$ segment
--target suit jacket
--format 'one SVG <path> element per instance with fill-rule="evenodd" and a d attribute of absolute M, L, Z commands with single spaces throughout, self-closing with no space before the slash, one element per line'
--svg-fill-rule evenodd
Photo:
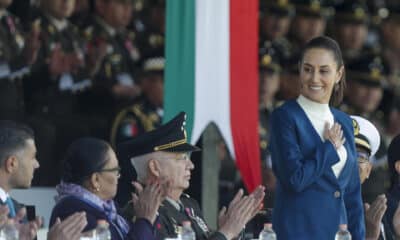
<path fill-rule="evenodd" d="M 20 210 L 25 207 L 25 205 L 20 203 L 14 199 L 12 197 L 11 199 L 14 205 L 16 215 L 19 211 Z M 7 204 L 0 199 L 0 203 L 1 205 L 5 205 Z M 26 215 L 24 219 L 25 220 L 27 220 Z"/>
<path fill-rule="evenodd" d="M 59 201 L 52 211 L 49 227 L 51 227 L 55 222 L 57 218 L 64 219 L 76 212 L 86 211 L 87 224 L 83 232 L 96 228 L 97 224 L 97 220 L 103 219 L 108 221 L 112 240 L 125 240 L 129 239 L 134 240 L 155 240 L 154 229 L 150 222 L 144 219 L 137 219 L 135 223 L 130 225 L 130 230 L 128 234 L 124 236 L 113 221 L 109 219 L 104 211 L 74 196 L 69 196 L 71 197 L 66 197 Z"/>
<path fill-rule="evenodd" d="M 319 135 L 301 107 L 295 100 L 290 100 L 274 111 L 271 118 L 271 132 L 270 147 L 274 172 L 277 178 L 277 184 L 275 202 L 273 213 L 273 225 L 279 239 L 309 239 L 333 239 L 338 229 L 339 224 L 347 224 L 353 240 L 361 240 L 365 238 L 365 228 L 356 150 L 354 142 L 354 131 L 349 116 L 338 110 L 330 108 L 335 120 L 341 125 L 345 139 L 344 147 L 347 151 L 347 161 L 338 178 L 333 173 L 332 166 L 339 161 L 339 157 L 333 145 L 328 141 L 322 141 Z"/>

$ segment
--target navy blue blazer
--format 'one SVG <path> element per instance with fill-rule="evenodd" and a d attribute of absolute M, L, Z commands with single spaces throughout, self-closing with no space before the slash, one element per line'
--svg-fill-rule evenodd
<path fill-rule="evenodd" d="M 271 129 L 270 148 L 274 173 L 277 178 L 277 184 L 274 209 L 273 210 L 273 227 L 279 239 L 294 239 L 298 240 L 303 239 L 311 240 L 333 239 L 338 229 L 339 224 L 347 224 L 353 240 L 365 240 L 365 228 L 356 150 L 354 142 L 354 132 L 350 117 L 341 111 L 331 108 L 335 121 L 341 125 L 346 140 L 344 145 L 347 151 L 347 161 L 338 179 L 334 174 L 331 166 L 339 161 L 339 157 L 333 145 L 328 141 L 322 141 L 306 114 L 296 100 L 291 100 L 275 110 L 271 117 Z"/>

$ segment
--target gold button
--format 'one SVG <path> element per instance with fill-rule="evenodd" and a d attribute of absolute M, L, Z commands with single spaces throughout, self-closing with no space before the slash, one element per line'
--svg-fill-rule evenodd
<path fill-rule="evenodd" d="M 337 198 L 341 197 L 339 196 L 341 195 L 339 191 L 335 191 L 334 193 L 334 197 Z"/>

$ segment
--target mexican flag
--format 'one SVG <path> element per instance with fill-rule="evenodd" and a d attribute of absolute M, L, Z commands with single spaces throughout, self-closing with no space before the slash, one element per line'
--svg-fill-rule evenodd
<path fill-rule="evenodd" d="M 251 191 L 261 183 L 261 178 L 258 127 L 258 0 L 167 0 L 166 32 L 166 67 L 164 89 L 164 96 L 165 120 L 169 120 L 182 110 L 188 114 L 187 123 L 187 128 L 192 144 L 197 141 L 206 127 L 211 122 L 216 123 L 234 159 L 247 189 Z"/>

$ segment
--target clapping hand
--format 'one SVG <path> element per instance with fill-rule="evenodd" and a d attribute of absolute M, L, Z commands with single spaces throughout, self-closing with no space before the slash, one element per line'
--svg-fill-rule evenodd
<path fill-rule="evenodd" d="M 387 206 L 387 200 L 384 194 L 382 194 L 377 197 L 374 202 L 370 205 L 367 203 L 363 206 L 365 206 L 365 214 L 366 234 L 366 240 L 375 240 L 379 238 L 382 219 L 386 210 Z"/>
<path fill-rule="evenodd" d="M 218 219 L 219 231 L 224 234 L 227 239 L 231 239 L 237 236 L 242 230 L 247 222 L 253 218 L 257 213 L 262 206 L 262 203 L 265 195 L 264 190 L 266 189 L 262 186 L 258 186 L 251 194 L 247 196 L 243 196 L 243 191 L 241 188 L 237 193 L 234 198 L 229 205 L 227 210 L 224 206 L 220 211 Z"/>
<path fill-rule="evenodd" d="M 136 193 L 132 193 L 132 201 L 135 214 L 136 218 L 144 218 L 148 220 L 152 223 L 154 223 L 158 209 L 161 203 L 165 198 L 169 188 L 170 184 L 166 179 L 162 181 L 158 181 L 154 183 L 150 184 L 143 188 L 141 184 L 137 182 L 132 182 L 132 185 L 136 188 Z"/>
<path fill-rule="evenodd" d="M 50 229 L 47 235 L 47 239 L 50 240 L 79 240 L 81 236 L 81 234 L 83 230 L 87 224 L 87 221 L 85 212 L 78 212 L 71 215 L 62 221 L 58 218 L 57 218 L 55 223 L 54 224 Z"/>

